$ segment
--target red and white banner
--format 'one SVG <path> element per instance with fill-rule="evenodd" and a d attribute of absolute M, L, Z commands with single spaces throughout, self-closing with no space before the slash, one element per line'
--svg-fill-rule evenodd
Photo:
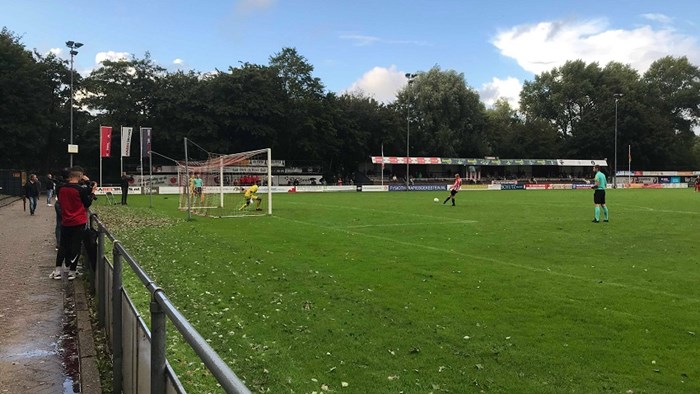
<path fill-rule="evenodd" d="M 104 157 L 109 158 L 111 155 L 111 141 L 112 127 L 106 126 L 100 126 L 100 157 Z"/>
<path fill-rule="evenodd" d="M 121 157 L 129 157 L 130 155 L 131 140 L 133 129 L 132 127 L 121 127 Z"/>
<path fill-rule="evenodd" d="M 373 164 L 406 164 L 406 157 L 400 157 L 378 156 L 372 156 L 371 159 Z M 409 157 L 409 164 L 441 164 L 441 158 L 435 157 Z"/>

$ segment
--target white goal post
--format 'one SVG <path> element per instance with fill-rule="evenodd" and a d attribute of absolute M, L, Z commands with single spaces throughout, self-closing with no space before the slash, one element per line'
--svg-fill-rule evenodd
<path fill-rule="evenodd" d="M 236 217 L 272 214 L 272 156 L 270 147 L 258 150 L 229 154 L 217 154 L 209 153 L 208 160 L 180 162 L 178 166 L 178 182 L 180 190 L 179 206 L 180 210 L 188 210 L 195 215 L 214 217 Z M 256 184 L 258 188 L 251 200 L 244 198 L 244 192 Z M 267 198 L 262 197 L 266 194 Z"/>

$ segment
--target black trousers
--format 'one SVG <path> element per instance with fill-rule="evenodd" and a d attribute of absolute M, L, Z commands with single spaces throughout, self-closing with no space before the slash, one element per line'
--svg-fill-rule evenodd
<path fill-rule="evenodd" d="M 81 254 L 81 248 L 85 225 L 80 225 L 78 226 L 61 226 L 61 241 L 56 260 L 56 266 L 60 267 L 65 261 L 65 265 L 68 266 L 71 271 L 76 271 L 79 258 Z"/>
<path fill-rule="evenodd" d="M 122 205 L 126 205 L 127 203 L 128 191 L 128 187 L 123 187 L 121 188 L 122 192 L 121 199 L 121 203 Z"/>

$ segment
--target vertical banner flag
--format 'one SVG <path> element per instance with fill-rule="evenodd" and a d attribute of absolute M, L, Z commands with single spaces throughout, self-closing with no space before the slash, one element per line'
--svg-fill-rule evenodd
<path fill-rule="evenodd" d="M 131 140 L 133 128 L 131 127 L 121 127 L 121 157 L 129 157 L 130 155 Z"/>
<path fill-rule="evenodd" d="M 381 167 L 382 171 L 384 170 L 385 166 L 384 161 L 384 157 L 383 144 L 382 142 L 381 149 L 382 160 Z"/>
<path fill-rule="evenodd" d="M 101 147 L 100 152 L 100 157 L 105 158 L 103 157 L 109 158 L 111 155 L 111 141 L 112 127 L 106 126 L 100 126 L 100 143 Z"/>
<path fill-rule="evenodd" d="M 151 128 L 140 127 L 141 137 L 141 157 L 146 158 L 151 150 Z"/>
<path fill-rule="evenodd" d="M 632 158 L 631 157 L 631 145 L 628 145 L 628 163 L 631 163 Z"/>

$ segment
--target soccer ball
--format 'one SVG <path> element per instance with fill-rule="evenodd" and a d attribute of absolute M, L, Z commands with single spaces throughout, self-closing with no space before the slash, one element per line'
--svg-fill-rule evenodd
<path fill-rule="evenodd" d="M 438 198 L 434 198 L 434 200 L 432 200 L 436 203 L 440 201 L 439 200 Z"/>

